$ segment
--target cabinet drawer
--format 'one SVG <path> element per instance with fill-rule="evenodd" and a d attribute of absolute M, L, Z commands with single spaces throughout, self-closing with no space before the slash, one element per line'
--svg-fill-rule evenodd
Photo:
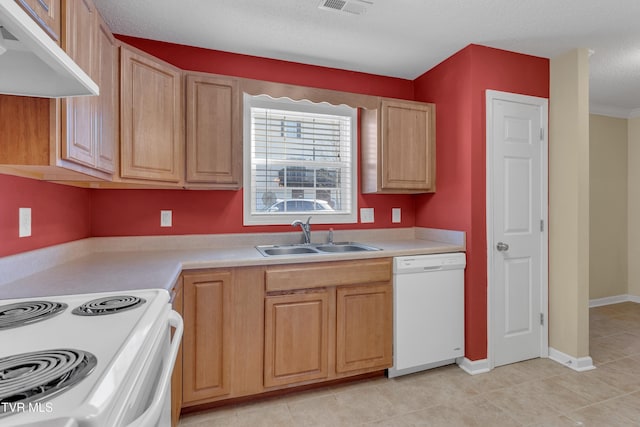
<path fill-rule="evenodd" d="M 265 273 L 265 292 L 283 291 L 347 285 L 391 281 L 392 271 L 391 258 L 369 260 L 358 260 L 339 262 L 327 262 L 269 267 Z"/>

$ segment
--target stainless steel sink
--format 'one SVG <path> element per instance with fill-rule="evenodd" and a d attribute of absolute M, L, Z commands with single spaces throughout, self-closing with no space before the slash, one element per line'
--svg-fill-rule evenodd
<path fill-rule="evenodd" d="M 344 253 L 368 251 L 377 251 L 382 249 L 355 242 L 338 242 L 336 243 L 313 244 L 279 245 L 266 245 L 256 246 L 256 249 L 264 256 L 292 255 L 307 254 L 315 254 Z"/>
<path fill-rule="evenodd" d="M 351 242 L 346 243 L 328 244 L 320 245 L 316 246 L 316 249 L 323 252 L 336 253 L 349 252 L 372 251 L 380 250 L 380 249 L 365 245 Z"/>
<path fill-rule="evenodd" d="M 256 247 L 262 254 L 268 256 L 281 255 L 304 254 L 313 253 L 317 253 L 317 251 L 311 247 L 301 246 L 282 246 L 278 247 L 270 247 L 261 249 L 260 247 Z"/>

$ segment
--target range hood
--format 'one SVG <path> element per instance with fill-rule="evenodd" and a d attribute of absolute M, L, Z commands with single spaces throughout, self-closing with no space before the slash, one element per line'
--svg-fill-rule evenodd
<path fill-rule="evenodd" d="M 99 95 L 98 85 L 41 29 L 14 0 L 0 0 L 0 30 L 3 36 L 0 40 L 0 51 L 7 49 L 0 56 L 0 93 L 5 94 L 52 98 L 88 95 Z"/>

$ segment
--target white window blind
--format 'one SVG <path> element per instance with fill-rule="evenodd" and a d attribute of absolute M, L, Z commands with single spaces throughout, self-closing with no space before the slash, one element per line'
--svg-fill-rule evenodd
<path fill-rule="evenodd" d="M 245 223 L 289 223 L 293 214 L 296 218 L 312 214 L 314 222 L 355 222 L 355 146 L 354 135 L 355 111 L 350 107 L 311 103 L 307 101 L 275 100 L 268 97 L 251 97 L 245 116 L 245 127 L 249 123 L 250 139 L 249 164 L 250 175 L 245 184 Z"/>

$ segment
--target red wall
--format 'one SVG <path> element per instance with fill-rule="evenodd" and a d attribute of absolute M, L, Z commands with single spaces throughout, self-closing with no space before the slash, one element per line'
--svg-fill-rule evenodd
<path fill-rule="evenodd" d="M 467 232 L 467 268 L 465 274 L 465 303 L 466 357 L 472 361 L 487 358 L 487 274 L 486 209 L 485 90 L 489 89 L 549 98 L 549 60 L 475 45 L 470 45 L 420 77 L 415 82 L 416 100 L 437 103 L 436 129 L 437 189 L 435 194 L 418 196 L 416 200 L 416 226 L 463 230 Z"/>
<path fill-rule="evenodd" d="M 276 231 L 291 231 L 291 226 L 243 226 L 242 203 L 242 191 L 133 190 L 97 190 L 92 192 L 92 235 L 97 236 L 115 236 L 170 234 L 192 234 Z M 255 57 L 123 36 L 117 36 L 122 40 L 153 55 L 184 69 L 272 81 L 366 94 L 413 99 L 413 82 L 406 80 Z M 409 227 L 414 225 L 414 197 L 407 195 L 365 195 L 359 194 L 359 207 L 374 207 L 376 223 L 370 224 L 331 225 L 334 229 L 347 228 L 372 228 Z M 173 210 L 173 228 L 161 228 L 159 217 L 161 208 Z M 391 207 L 400 207 L 402 211 L 402 223 L 391 224 Z M 328 229 L 330 225 L 317 225 L 314 229 Z"/>
<path fill-rule="evenodd" d="M 169 43 L 120 35 L 117 38 L 185 70 L 198 71 L 247 78 L 357 93 L 408 99 L 413 99 L 413 81 L 363 73 L 264 58 Z"/>
<path fill-rule="evenodd" d="M 0 175 L 0 257 L 84 238 L 91 236 L 91 199 L 89 190 L 5 175 Z M 32 237 L 18 238 L 18 208 L 32 208 Z"/>
<path fill-rule="evenodd" d="M 225 233 L 294 231 L 291 226 L 243 226 L 242 191 L 198 191 L 168 190 L 93 190 L 92 195 L 92 236 L 109 236 L 201 234 L 221 234 Z M 383 196 L 359 196 L 359 207 L 374 207 L 376 223 L 372 224 L 355 224 L 313 225 L 314 230 L 370 228 L 388 228 L 402 226 L 414 226 L 414 199 L 410 196 L 395 197 Z M 173 228 L 160 228 L 160 210 L 173 210 Z M 402 211 L 402 224 L 391 224 L 391 207 L 400 207 Z"/>

